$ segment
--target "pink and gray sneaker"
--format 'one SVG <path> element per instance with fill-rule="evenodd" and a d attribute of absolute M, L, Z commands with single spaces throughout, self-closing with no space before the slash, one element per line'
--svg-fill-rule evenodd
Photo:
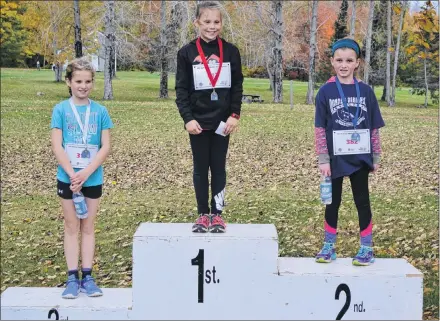
<path fill-rule="evenodd" d="M 209 214 L 201 214 L 193 225 L 192 228 L 192 232 L 197 233 L 207 233 L 209 230 L 211 219 Z"/>
<path fill-rule="evenodd" d="M 209 230 L 212 233 L 224 233 L 226 230 L 226 225 L 221 215 L 217 214 L 213 214 L 211 220 L 211 222 Z"/>

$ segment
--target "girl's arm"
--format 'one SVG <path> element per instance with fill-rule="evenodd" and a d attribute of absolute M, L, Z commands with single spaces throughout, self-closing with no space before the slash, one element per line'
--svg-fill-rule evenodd
<path fill-rule="evenodd" d="M 58 128 L 53 128 L 51 132 L 51 141 L 52 149 L 58 162 L 60 165 L 65 171 L 69 176 L 71 179 L 75 172 L 71 164 L 67 154 L 62 146 L 62 130 Z"/>
<path fill-rule="evenodd" d="M 241 57 L 238 48 L 234 47 L 235 51 L 231 56 L 231 89 L 230 93 L 231 97 L 231 112 L 234 114 L 240 115 L 241 111 L 242 100 L 243 88 L 243 78 L 241 61 Z"/>
<path fill-rule="evenodd" d="M 82 185 L 87 180 L 90 175 L 96 171 L 99 166 L 101 166 L 109 154 L 111 149 L 110 144 L 110 129 L 105 129 L 101 131 L 101 147 L 98 152 L 96 156 L 90 164 L 85 168 L 75 173 L 72 179 L 72 185 Z"/>
<path fill-rule="evenodd" d="M 381 144 L 380 139 L 379 129 L 373 129 L 372 132 L 371 143 L 372 141 L 373 159 L 373 164 L 379 164 L 380 160 L 381 152 L 382 152 L 381 148 Z"/>
<path fill-rule="evenodd" d="M 323 164 L 330 163 L 330 158 L 328 150 L 326 137 L 326 133 L 325 129 L 327 125 L 327 103 L 322 89 L 320 89 L 317 94 L 315 98 L 315 150 L 318 157 L 318 163 Z"/>
<path fill-rule="evenodd" d="M 240 116 L 241 110 L 242 99 L 243 89 L 243 77 L 242 70 L 240 53 L 238 48 L 234 47 L 235 52 L 232 53 L 231 58 L 231 87 L 230 91 L 231 103 L 231 114 L 228 118 L 224 130 L 224 134 L 229 135 L 227 134 L 233 133 L 236 129 L 238 125 L 238 120 Z"/>
<path fill-rule="evenodd" d="M 330 163 L 330 158 L 328 150 L 326 137 L 325 128 L 321 127 L 315 127 L 315 150 L 318 157 L 318 164 L 323 164 Z"/>
<path fill-rule="evenodd" d="M 382 152 L 379 132 L 379 128 L 385 126 L 385 124 L 382 117 L 377 99 L 373 91 L 370 86 L 369 91 L 369 102 L 368 107 L 370 110 L 370 118 L 371 116 L 370 122 L 372 130 L 371 131 L 371 142 L 373 154 L 373 164 L 376 170 L 379 164 L 381 153 Z"/>
<path fill-rule="evenodd" d="M 194 118 L 191 111 L 190 102 L 189 92 L 191 85 L 189 82 L 189 78 L 188 74 L 193 70 L 188 70 L 186 61 L 180 49 L 177 55 L 177 62 L 175 86 L 176 94 L 176 103 L 180 114 L 185 124 L 195 119 Z"/>
<path fill-rule="evenodd" d="M 326 133 L 325 129 L 327 124 L 327 103 L 322 89 L 320 89 L 317 94 L 315 100 L 315 150 L 318 157 L 318 164 L 321 174 L 327 176 L 331 176 L 330 158 L 326 137 Z"/>

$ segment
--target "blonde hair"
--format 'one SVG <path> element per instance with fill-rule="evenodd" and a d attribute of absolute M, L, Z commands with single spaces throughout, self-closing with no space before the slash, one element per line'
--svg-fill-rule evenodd
<path fill-rule="evenodd" d="M 212 9 L 210 10 L 216 9 L 220 11 L 221 18 L 222 16 L 222 5 L 217 1 L 204 1 L 198 3 L 196 9 L 196 19 L 199 19 L 202 13 L 203 9 Z"/>
<path fill-rule="evenodd" d="M 68 64 L 66 70 L 65 79 L 69 79 L 71 82 L 73 75 L 74 71 L 90 71 L 92 74 L 92 78 L 94 78 L 95 74 L 95 70 L 93 66 L 86 58 L 82 57 L 73 60 Z"/>
<path fill-rule="evenodd" d="M 93 66 L 86 58 L 83 57 L 72 60 L 66 67 L 65 79 L 67 79 L 70 81 L 72 80 L 73 74 L 76 71 L 90 71 L 92 75 L 92 79 L 94 80 L 95 74 L 95 70 Z M 70 87 L 68 88 L 70 96 L 72 96 L 72 91 Z"/>

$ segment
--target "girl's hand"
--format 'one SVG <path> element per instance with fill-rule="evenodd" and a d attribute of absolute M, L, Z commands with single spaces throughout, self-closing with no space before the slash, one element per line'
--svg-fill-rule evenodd
<path fill-rule="evenodd" d="M 88 169 L 82 169 L 74 174 L 70 179 L 71 180 L 71 184 L 75 186 L 78 185 L 82 186 L 86 180 L 87 180 L 90 175 L 87 170 Z"/>
<path fill-rule="evenodd" d="M 373 174 L 376 173 L 379 168 L 379 164 L 373 164 L 374 169 L 373 170 L 372 172 Z"/>
<path fill-rule="evenodd" d="M 75 185 L 71 184 L 70 187 L 70 188 L 73 193 L 77 193 L 81 190 L 82 186 L 83 185 Z"/>
<path fill-rule="evenodd" d="M 327 176 L 331 176 L 331 174 L 330 163 L 327 163 L 323 164 L 319 164 L 319 168 L 322 175 Z"/>
<path fill-rule="evenodd" d="M 192 120 L 185 124 L 185 125 L 186 130 L 191 134 L 193 135 L 197 135 L 201 133 L 202 131 L 202 129 L 198 122 L 196 120 Z"/>
<path fill-rule="evenodd" d="M 236 131 L 238 124 L 239 120 L 233 117 L 229 117 L 225 125 L 224 132 L 225 135 L 228 135 Z"/>

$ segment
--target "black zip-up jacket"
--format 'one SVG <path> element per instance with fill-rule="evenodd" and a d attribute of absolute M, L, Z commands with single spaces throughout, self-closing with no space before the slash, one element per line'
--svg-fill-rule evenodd
<path fill-rule="evenodd" d="M 195 39 L 180 49 L 177 54 L 176 88 L 176 103 L 185 124 L 194 119 L 198 122 L 203 129 L 209 130 L 216 129 L 221 121 L 226 121 L 229 116 L 234 113 L 240 116 L 243 87 L 243 76 L 241 68 L 241 58 L 238 48 L 222 39 L 223 45 L 223 62 L 230 62 L 231 66 L 231 88 L 217 88 L 215 90 L 218 95 L 218 101 L 212 101 L 211 98 L 212 89 L 200 90 L 195 91 L 192 65 L 203 64 L 198 52 Z M 220 58 L 218 43 L 217 39 L 208 43 L 201 39 L 201 46 L 207 61 L 212 55 Z"/>

